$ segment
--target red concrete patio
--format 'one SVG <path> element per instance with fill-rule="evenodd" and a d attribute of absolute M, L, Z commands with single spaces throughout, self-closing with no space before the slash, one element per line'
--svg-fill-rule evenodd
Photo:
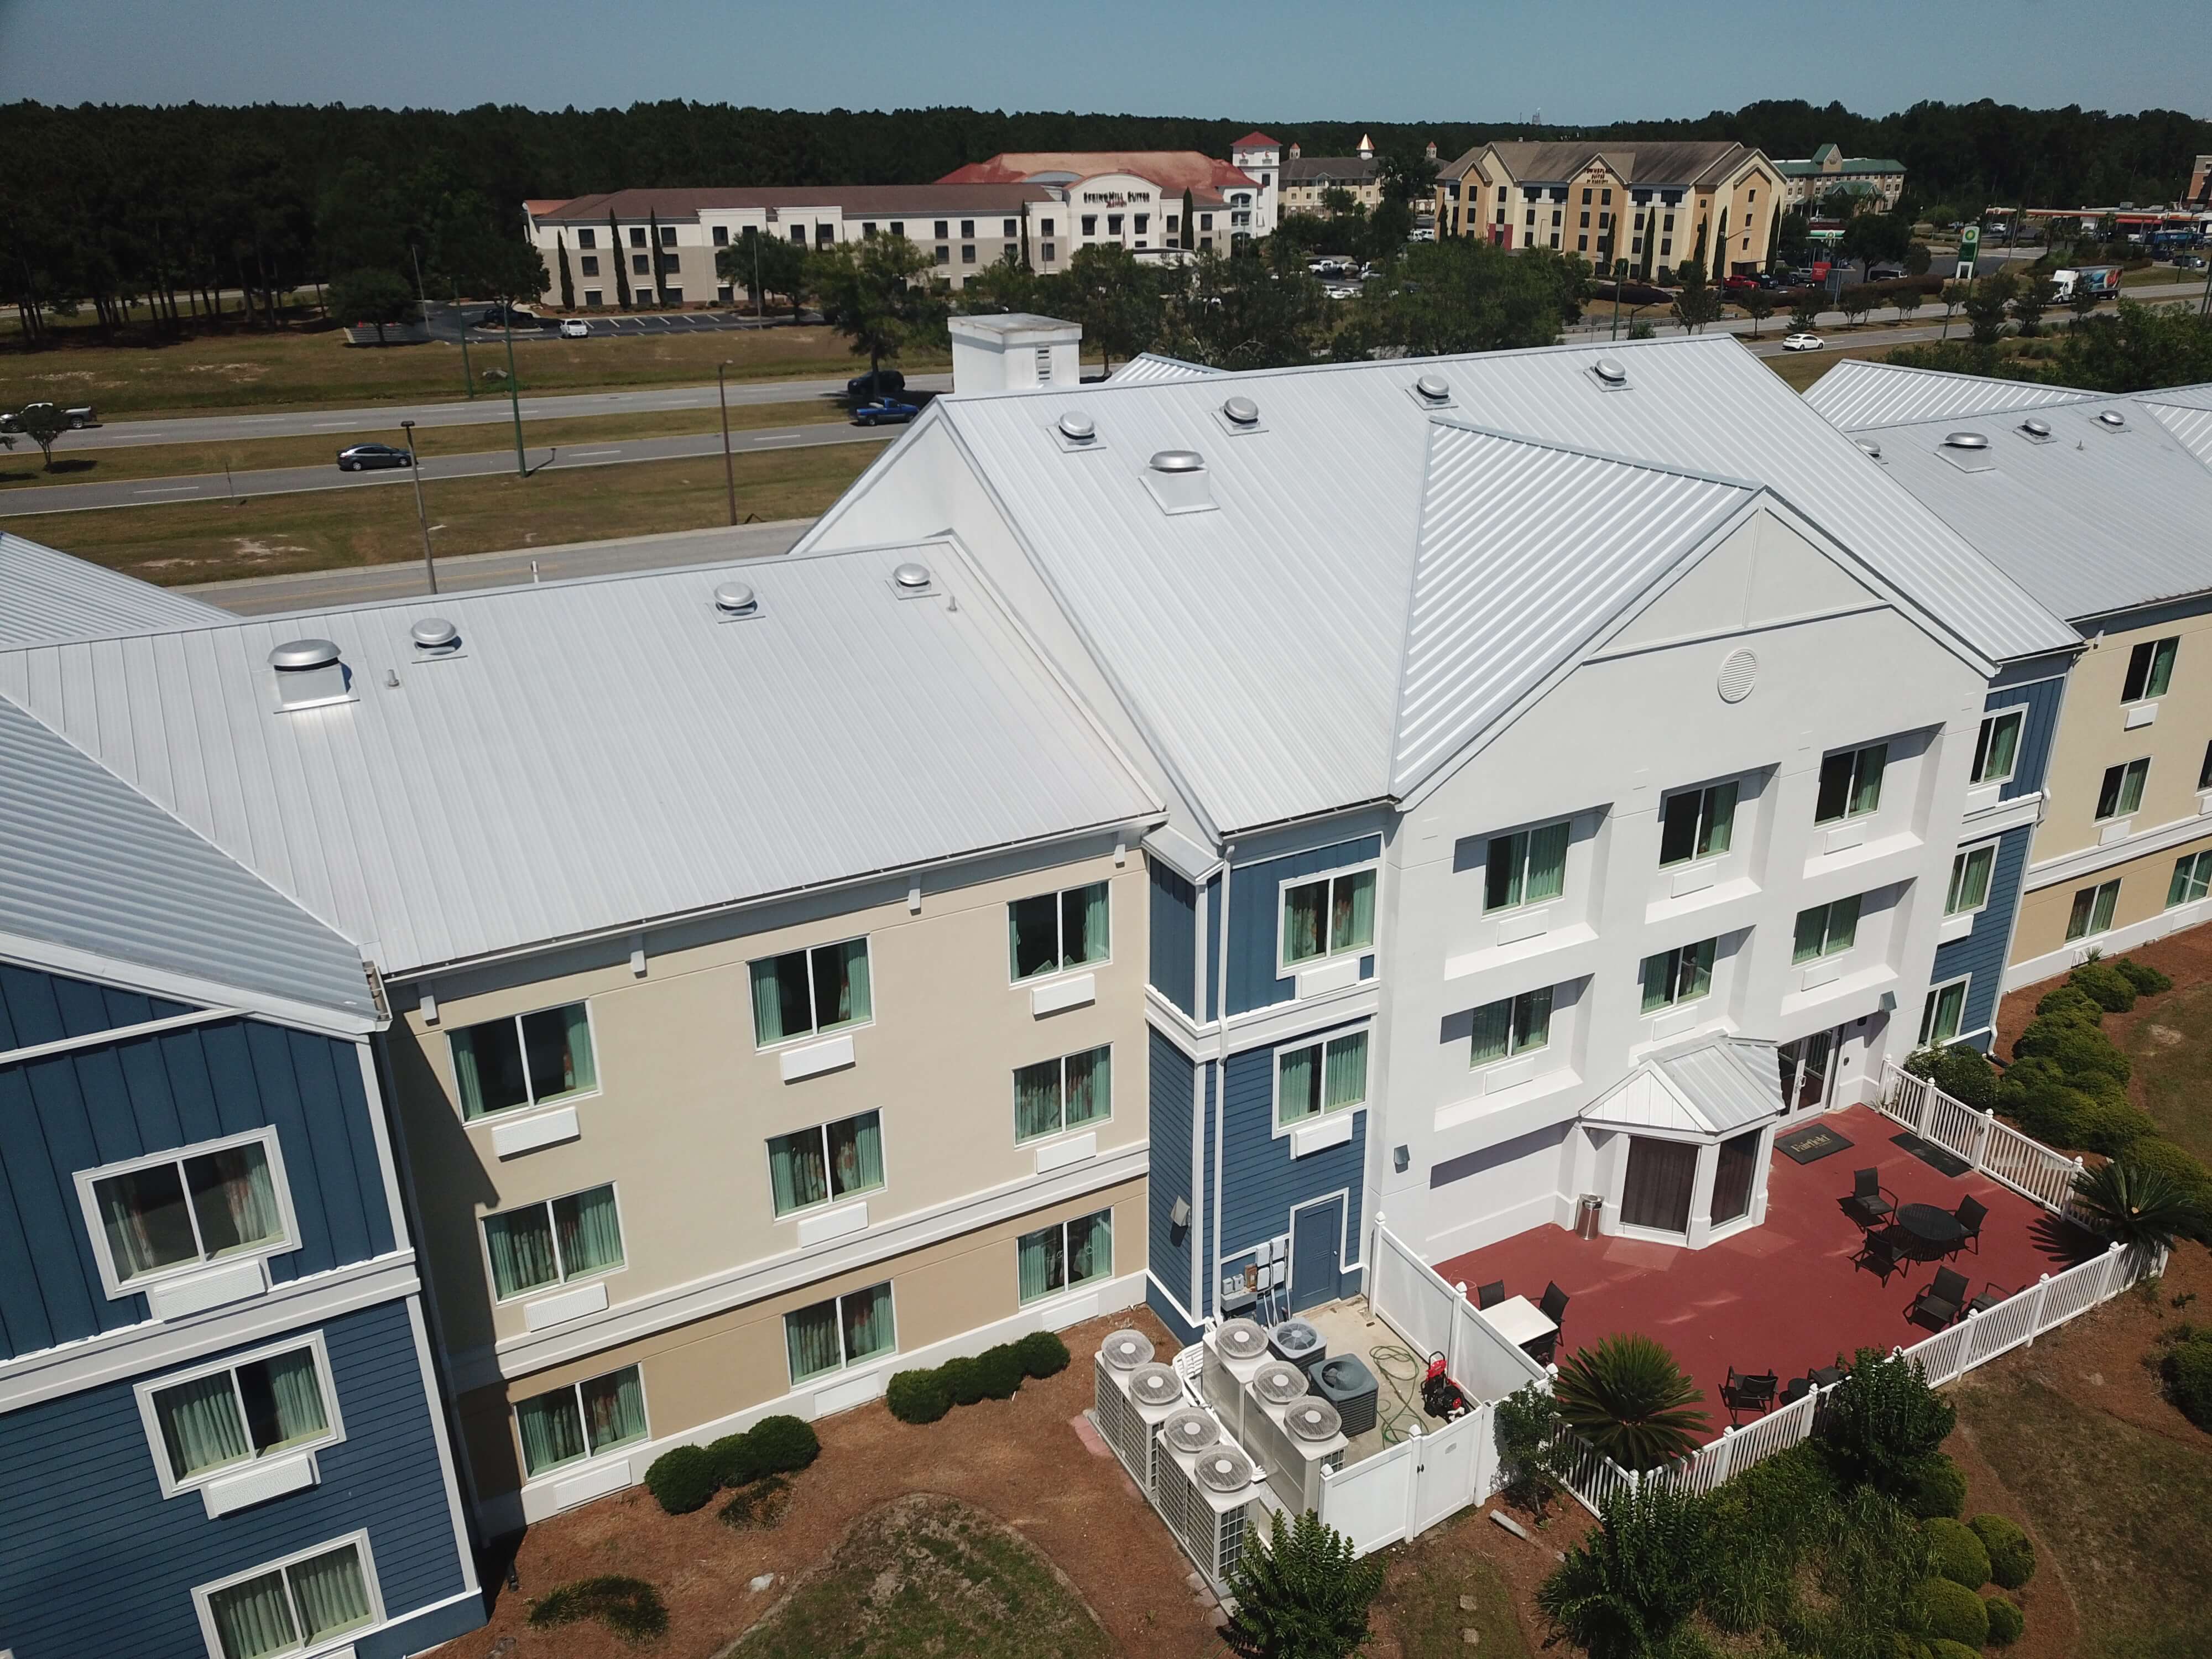
<path fill-rule="evenodd" d="M 1903 1127 L 1864 1106 L 1807 1121 L 1838 1132 L 1852 1145 L 1808 1165 L 1773 1155 L 1765 1222 L 1699 1251 L 1610 1237 L 1588 1241 L 1550 1225 L 1436 1264 L 1443 1279 L 1469 1287 L 1503 1279 L 1508 1293 L 1538 1300 L 1552 1280 L 1570 1295 L 1559 1357 L 1619 1332 L 1641 1332 L 1664 1342 L 1702 1390 L 1715 1433 L 1729 1421 L 1721 1395 L 1728 1371 L 1777 1373 L 1783 1384 L 1864 1347 L 1909 1346 L 1932 1334 L 1932 1327 L 1909 1322 L 1905 1311 L 1940 1266 L 1951 1266 L 1970 1279 L 1970 1296 L 1993 1287 L 2014 1292 L 2096 1253 L 2095 1242 L 2052 1220 L 2040 1206 L 1974 1173 L 1951 1178 L 1893 1143 Z M 1873 1165 L 1899 1204 L 1930 1203 L 1948 1211 L 1970 1194 L 1989 1207 L 1978 1251 L 1971 1243 L 1953 1260 L 1913 1262 L 1884 1283 L 1854 1261 L 1863 1231 L 1840 1205 L 1852 1190 L 1854 1170 Z"/>

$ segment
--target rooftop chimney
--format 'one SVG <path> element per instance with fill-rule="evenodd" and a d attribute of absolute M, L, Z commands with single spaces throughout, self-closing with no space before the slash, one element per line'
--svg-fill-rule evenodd
<path fill-rule="evenodd" d="M 949 319 L 956 394 L 1037 389 L 1073 389 L 1080 384 L 1080 324 L 1039 315 L 1016 313 L 956 316 Z"/>

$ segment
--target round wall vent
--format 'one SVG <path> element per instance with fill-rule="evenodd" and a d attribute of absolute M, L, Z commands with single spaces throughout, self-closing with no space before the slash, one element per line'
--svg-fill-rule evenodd
<path fill-rule="evenodd" d="M 749 585 L 739 582 L 730 582 L 720 585 L 714 590 L 714 601 L 718 611 L 726 615 L 737 616 L 751 612 L 757 606 L 756 592 Z"/>
<path fill-rule="evenodd" d="M 1197 472 L 1205 470 L 1202 456 L 1197 452 L 1190 450 L 1164 450 L 1152 454 L 1149 465 L 1152 471 L 1166 474 L 1180 474 Z"/>
<path fill-rule="evenodd" d="M 1151 1361 L 1154 1356 L 1153 1344 L 1142 1332 L 1133 1329 L 1122 1329 L 1109 1334 L 1102 1346 L 1101 1352 L 1112 1369 L 1127 1372 Z"/>
<path fill-rule="evenodd" d="M 1415 389 L 1423 398 L 1431 402 L 1440 403 L 1448 399 L 1451 394 L 1449 382 L 1443 377 L 1432 374 L 1424 374 L 1416 381 Z"/>
<path fill-rule="evenodd" d="M 920 562 L 908 561 L 897 565 L 893 574 L 893 580 L 901 589 L 912 592 L 927 588 L 932 580 L 930 569 Z"/>
<path fill-rule="evenodd" d="M 1224 1446 L 1199 1458 L 1194 1469 L 1200 1482 L 1209 1491 L 1218 1494 L 1231 1495 L 1240 1492 L 1251 1484 L 1253 1478 L 1253 1466 L 1242 1452 L 1234 1447 Z"/>
<path fill-rule="evenodd" d="M 415 646 L 426 652 L 441 652 L 452 649 L 458 645 L 459 637 L 456 626 L 446 618 L 431 617 L 420 619 L 410 626 L 410 635 Z"/>
<path fill-rule="evenodd" d="M 1755 684 L 1759 665 L 1755 654 L 1748 649 L 1740 649 L 1732 653 L 1724 659 L 1717 677 L 1717 688 L 1723 701 L 1730 704 L 1741 703 L 1750 693 Z"/>
<path fill-rule="evenodd" d="M 1878 441 L 1871 439 L 1861 438 L 1854 440 L 1857 447 L 1870 458 L 1880 459 L 1882 453 L 1881 447 Z"/>
<path fill-rule="evenodd" d="M 1247 397 L 1231 397 L 1222 406 L 1222 413 L 1228 421 L 1241 427 L 1256 424 L 1259 419 L 1259 410 L 1255 402 Z"/>
<path fill-rule="evenodd" d="M 1162 1437 L 1172 1449 L 1187 1453 L 1202 1451 L 1216 1443 L 1219 1437 L 1218 1428 L 1210 1415 L 1194 1407 L 1176 1413 L 1167 1419 L 1161 1430 Z"/>
<path fill-rule="evenodd" d="M 1131 1374 L 1129 1386 L 1131 1394 L 1142 1404 L 1155 1407 L 1173 1404 L 1181 1399 L 1182 1392 L 1181 1379 L 1171 1366 L 1154 1362 L 1149 1362 L 1139 1367 Z"/>
<path fill-rule="evenodd" d="M 1082 443 L 1091 441 L 1096 436 L 1096 423 L 1088 416 L 1070 411 L 1060 416 L 1056 423 L 1059 431 L 1064 438 L 1073 442 Z"/>
<path fill-rule="evenodd" d="M 1293 1406 L 1286 1413 L 1285 1419 L 1293 1437 L 1309 1443 L 1324 1442 L 1335 1437 L 1340 1432 L 1340 1419 L 1336 1407 L 1325 1399 L 1315 1396 Z"/>
<path fill-rule="evenodd" d="M 1279 1360 L 1263 1366 L 1254 1376 L 1253 1386 L 1262 1400 L 1272 1404 L 1286 1404 L 1307 1394 L 1309 1390 L 1309 1379 L 1305 1371 L 1297 1365 Z"/>
<path fill-rule="evenodd" d="M 1988 448 L 1988 439 L 1984 434 L 1969 431 L 1959 431 L 1948 434 L 1943 441 L 1945 447 L 1960 450 L 1978 451 Z"/>
<path fill-rule="evenodd" d="M 2126 427 L 2126 417 L 2119 410 L 2108 409 L 2100 413 L 2097 417 L 2100 422 L 2110 428 L 2118 428 Z"/>
<path fill-rule="evenodd" d="M 272 668 L 288 672 L 307 670 L 326 666 L 339 660 L 340 648 L 334 641 L 320 638 L 306 638 L 280 644 L 269 653 L 268 661 Z"/>
<path fill-rule="evenodd" d="M 1232 1319 L 1224 1322 L 1215 1335 L 1217 1348 L 1226 1358 L 1247 1360 L 1262 1357 L 1268 1351 L 1267 1333 L 1255 1322 L 1244 1319 Z"/>
<path fill-rule="evenodd" d="M 2031 417 L 2021 422 L 2021 429 L 2033 437 L 2040 439 L 2049 437 L 2052 431 L 2048 422 L 2038 418 Z"/>
<path fill-rule="evenodd" d="M 1600 357 L 1593 366 L 1594 372 L 1600 380 L 1608 385 L 1625 385 L 1627 378 L 1626 368 L 1620 361 L 1610 357 Z"/>

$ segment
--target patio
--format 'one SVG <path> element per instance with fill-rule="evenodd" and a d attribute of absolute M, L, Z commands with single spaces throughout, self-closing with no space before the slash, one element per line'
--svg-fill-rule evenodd
<path fill-rule="evenodd" d="M 1903 1127 L 1865 1106 L 1805 1120 L 1838 1133 L 1851 1145 L 1808 1165 L 1773 1154 L 1765 1223 L 1698 1250 L 1613 1237 L 1585 1241 L 1565 1229 L 1545 1226 L 1434 1265 L 1443 1279 L 1474 1288 L 1495 1279 L 1534 1302 L 1553 1280 L 1570 1296 L 1559 1357 L 1616 1333 L 1638 1331 L 1663 1341 L 1704 1395 L 1714 1432 L 1730 1421 L 1721 1393 L 1729 1371 L 1777 1373 L 1782 1384 L 1863 1347 L 1911 1346 L 1933 1328 L 1908 1321 L 1906 1310 L 1942 1265 L 1966 1276 L 1971 1297 L 1991 1289 L 2014 1293 L 2098 1253 L 2094 1242 L 2052 1219 L 2041 1206 L 1975 1173 L 1952 1177 L 1893 1143 Z M 1978 1240 L 1950 1259 L 1912 1262 L 1887 1281 L 1853 1261 L 1863 1234 L 1844 1206 L 1856 1170 L 1872 1166 L 1900 1206 L 1923 1202 L 1949 1210 L 1971 1195 L 1990 1210 Z"/>

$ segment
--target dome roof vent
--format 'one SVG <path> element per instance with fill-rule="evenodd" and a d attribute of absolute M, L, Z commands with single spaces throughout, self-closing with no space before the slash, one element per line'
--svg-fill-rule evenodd
<path fill-rule="evenodd" d="M 1630 385 L 1626 366 L 1618 359 L 1609 356 L 1600 356 L 1590 367 L 1590 373 L 1603 390 L 1626 390 Z"/>
<path fill-rule="evenodd" d="M 1172 515 L 1212 511 L 1216 507 L 1205 459 L 1197 450 L 1170 449 L 1156 452 L 1150 459 L 1143 477 L 1146 488 L 1164 513 Z"/>
<path fill-rule="evenodd" d="M 427 617 L 416 621 L 410 629 L 410 637 L 418 653 L 428 655 L 447 654 L 457 650 L 461 641 L 457 626 L 446 617 Z"/>
<path fill-rule="evenodd" d="M 2126 417 L 2119 410 L 2107 409 L 2100 412 L 2096 417 L 2099 422 L 2110 428 L 2116 429 L 2124 428 L 2127 424 Z"/>
<path fill-rule="evenodd" d="M 1450 382 L 1443 377 L 1431 374 L 1420 376 L 1415 383 L 1413 390 L 1419 399 L 1432 405 L 1442 406 L 1448 404 L 1451 398 Z"/>
<path fill-rule="evenodd" d="M 2033 440 L 2042 441 L 2050 440 L 2052 435 L 2052 429 L 2048 422 L 2039 418 L 2031 416 L 2020 422 L 2020 430 Z"/>
<path fill-rule="evenodd" d="M 719 584 L 714 590 L 713 599 L 717 613 L 725 619 L 736 619 L 757 614 L 757 596 L 750 585 L 738 580 Z"/>
<path fill-rule="evenodd" d="M 1087 416 L 1072 411 L 1060 415 L 1056 422 L 1056 429 L 1063 439 L 1072 444 L 1088 445 L 1095 441 L 1097 435 L 1096 422 Z"/>
<path fill-rule="evenodd" d="M 1943 441 L 1945 447 L 1963 451 L 1975 451 L 1986 450 L 1990 445 L 1986 434 L 1972 431 L 1955 431 L 1947 434 Z"/>
<path fill-rule="evenodd" d="M 286 710 L 306 708 L 343 701 L 348 698 L 348 678 L 337 643 L 326 639 L 311 636 L 282 643 L 270 652 L 267 660 L 273 672 L 277 708 Z"/>
<path fill-rule="evenodd" d="M 901 599 L 920 598 L 936 592 L 933 572 L 928 566 L 918 561 L 906 560 L 896 566 L 891 574 L 891 584 L 896 596 Z"/>
<path fill-rule="evenodd" d="M 1882 454 L 1881 447 L 1878 441 L 1869 438 L 1857 438 L 1853 441 L 1856 447 L 1865 454 L 1870 458 L 1879 460 Z"/>

